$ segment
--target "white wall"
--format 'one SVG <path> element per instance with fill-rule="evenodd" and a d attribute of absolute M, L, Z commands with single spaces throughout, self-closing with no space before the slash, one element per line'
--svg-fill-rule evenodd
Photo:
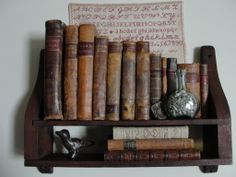
<path fill-rule="evenodd" d="M 18 1 L 0 0 L 0 7 L 0 72 L 1 89 L 0 96 L 0 123 L 1 140 L 0 153 L 0 177 L 36 177 L 42 175 L 33 167 L 24 167 L 23 146 L 23 129 L 24 113 L 29 95 L 33 87 L 35 80 L 37 71 L 39 50 L 44 46 L 44 22 L 48 19 L 59 18 L 68 24 L 68 5 L 69 1 L 63 0 L 41 0 L 39 1 L 25 0 Z M 236 151 L 235 131 L 236 101 L 236 84 L 234 84 L 236 71 L 236 60 L 235 56 L 236 48 L 236 0 L 184 0 L 184 18 L 185 35 L 187 50 L 187 61 L 192 62 L 195 48 L 204 45 L 212 45 L 216 47 L 218 65 L 218 69 L 221 81 L 231 109 L 232 119 L 233 141 L 233 150 Z M 170 167 L 168 168 L 93 168 L 89 169 L 83 168 L 55 168 L 53 176 L 61 177 L 66 176 L 86 177 L 93 176 L 109 177 L 112 176 L 133 176 L 137 177 L 150 176 L 163 176 L 168 177 L 172 176 L 193 177 L 203 175 L 197 167 Z M 223 176 L 228 177 L 232 177 L 236 175 L 236 164 L 229 166 L 220 166 L 218 173 L 208 174 L 209 177 Z M 144 1 L 138 0 L 103 0 L 104 3 L 119 2 L 124 3 L 128 2 L 132 3 Z M 98 0 L 75 0 L 72 2 L 91 2 L 98 3 Z M 146 2 L 154 2 L 155 0 L 149 0 Z"/>

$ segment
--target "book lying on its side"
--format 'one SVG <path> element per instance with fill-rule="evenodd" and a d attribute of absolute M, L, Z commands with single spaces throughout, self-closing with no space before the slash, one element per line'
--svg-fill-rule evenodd
<path fill-rule="evenodd" d="M 159 138 L 157 139 L 164 138 L 188 138 L 189 136 L 189 127 L 187 126 L 169 126 L 167 127 L 113 127 L 113 139 L 154 139 Z"/>
<path fill-rule="evenodd" d="M 173 139 L 145 139 L 127 140 L 117 140 L 109 139 L 107 143 L 108 143 L 108 150 L 144 150 L 163 149 L 189 149 L 194 148 L 194 140 L 190 138 L 177 138 Z"/>
<path fill-rule="evenodd" d="M 106 151 L 104 154 L 104 160 L 107 161 L 148 161 L 175 160 L 197 160 L 201 158 L 201 155 L 199 150 L 193 149 L 186 149 L 182 150 L 138 150 L 134 151 L 130 150 L 118 151 Z"/>

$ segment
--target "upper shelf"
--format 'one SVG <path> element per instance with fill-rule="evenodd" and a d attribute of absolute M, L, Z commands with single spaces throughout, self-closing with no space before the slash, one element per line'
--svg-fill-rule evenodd
<path fill-rule="evenodd" d="M 162 125 L 160 126 L 169 125 L 219 125 L 228 124 L 230 123 L 230 119 L 218 119 L 214 118 L 216 119 L 191 119 L 185 120 L 187 119 L 175 120 L 156 120 L 140 121 L 142 120 L 136 121 L 89 121 L 69 120 L 35 120 L 33 121 L 33 125 L 40 126 L 155 126 Z"/>

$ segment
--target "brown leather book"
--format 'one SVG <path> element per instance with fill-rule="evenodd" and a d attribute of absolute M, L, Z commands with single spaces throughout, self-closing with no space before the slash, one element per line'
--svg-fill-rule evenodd
<path fill-rule="evenodd" d="M 201 157 L 200 151 L 195 149 L 184 149 L 180 150 L 123 150 L 109 151 L 105 151 L 104 156 L 104 161 L 166 161 L 166 160 L 170 161 L 189 160 L 199 160 Z"/>
<path fill-rule="evenodd" d="M 175 58 L 167 58 L 167 97 L 171 95 L 169 94 L 171 94 L 177 89 L 176 86 L 176 77 L 177 63 L 177 59 Z"/>
<path fill-rule="evenodd" d="M 79 61 L 78 76 L 78 93 L 77 91 L 78 99 L 78 109 L 77 107 L 78 115 L 78 119 L 81 120 L 92 120 L 92 99 L 93 71 L 93 67 L 94 45 L 94 38 L 96 33 L 96 29 L 95 25 L 89 24 L 83 24 L 79 26 L 79 38 L 78 57 Z"/>
<path fill-rule="evenodd" d="M 208 79 L 208 65 L 206 64 L 200 64 L 200 94 L 201 98 L 200 96 L 201 102 L 201 112 L 202 118 L 206 118 L 207 117 L 207 113 L 208 107 L 207 102 L 209 90 Z"/>
<path fill-rule="evenodd" d="M 186 89 L 192 93 L 196 96 L 200 104 L 200 101 L 200 71 L 200 67 L 199 63 L 195 63 L 191 64 L 178 64 L 178 68 L 181 69 L 185 69 L 186 71 Z M 196 118 L 200 118 L 201 116 L 201 111 L 200 109 L 196 116 Z"/>
<path fill-rule="evenodd" d="M 65 42 L 64 46 L 65 46 L 64 68 L 64 83 L 63 81 L 64 88 L 63 86 L 64 91 L 63 98 L 63 109 L 64 119 L 67 120 L 76 120 L 77 118 L 77 74 L 78 60 L 77 55 L 78 41 L 78 26 L 74 25 L 70 25 L 65 27 Z"/>
<path fill-rule="evenodd" d="M 106 110 L 106 119 L 108 120 L 117 121 L 121 118 L 119 118 L 120 106 L 120 94 L 121 74 L 121 70 L 122 50 L 122 44 L 121 42 L 113 41 L 114 42 L 109 42 L 108 47 L 108 56 L 107 75 L 107 81 Z"/>
<path fill-rule="evenodd" d="M 151 54 L 150 55 L 150 102 L 152 106 L 154 104 L 161 100 L 162 92 L 162 83 L 161 85 L 162 80 L 161 75 L 162 75 L 161 71 L 162 67 L 162 63 L 161 56 L 162 55 L 153 53 Z"/>
<path fill-rule="evenodd" d="M 132 41 L 124 41 L 123 44 L 123 49 L 122 68 L 122 72 L 121 91 L 121 119 L 124 120 L 134 120 L 135 118 L 135 78 L 136 72 L 135 74 L 136 66 L 136 43 Z"/>
<path fill-rule="evenodd" d="M 193 139 L 189 138 L 178 138 L 174 139 L 146 139 L 126 140 L 119 140 L 109 139 L 108 142 L 108 149 L 109 151 L 116 150 L 146 150 L 165 149 L 189 149 L 194 147 L 194 143 Z"/>
<path fill-rule="evenodd" d="M 167 58 L 163 57 L 162 58 L 162 98 L 164 99 L 166 97 L 167 91 Z"/>
<path fill-rule="evenodd" d="M 61 98 L 62 94 L 61 92 L 62 84 L 62 68 L 61 70 L 62 64 L 62 56 L 63 34 L 63 30 L 64 26 L 62 22 L 59 20 L 50 20 L 45 22 L 46 30 L 45 38 L 46 38 L 45 42 L 45 46 L 44 75 L 44 118 L 45 120 L 50 119 L 63 119 L 62 110 L 62 102 Z"/>
<path fill-rule="evenodd" d="M 108 37 L 106 36 L 99 36 L 95 37 L 95 46 L 94 57 L 93 76 L 93 120 L 105 120 L 106 112 L 106 87 L 107 71 L 107 67 L 108 47 Z"/>
<path fill-rule="evenodd" d="M 149 42 L 143 41 L 138 41 L 136 44 L 136 93 L 135 116 L 136 120 L 149 120 L 150 118 L 150 61 L 149 46 Z"/>

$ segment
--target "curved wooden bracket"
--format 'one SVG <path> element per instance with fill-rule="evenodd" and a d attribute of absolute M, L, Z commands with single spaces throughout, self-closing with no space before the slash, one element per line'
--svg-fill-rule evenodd
<path fill-rule="evenodd" d="M 213 101 L 212 102 L 214 105 L 217 118 L 223 119 L 230 118 L 230 111 L 227 100 L 223 91 L 218 75 L 216 60 L 215 48 L 212 46 L 202 46 L 200 50 L 200 59 L 202 64 L 208 64 L 208 68 L 209 88 L 209 94 L 210 94 Z"/>

